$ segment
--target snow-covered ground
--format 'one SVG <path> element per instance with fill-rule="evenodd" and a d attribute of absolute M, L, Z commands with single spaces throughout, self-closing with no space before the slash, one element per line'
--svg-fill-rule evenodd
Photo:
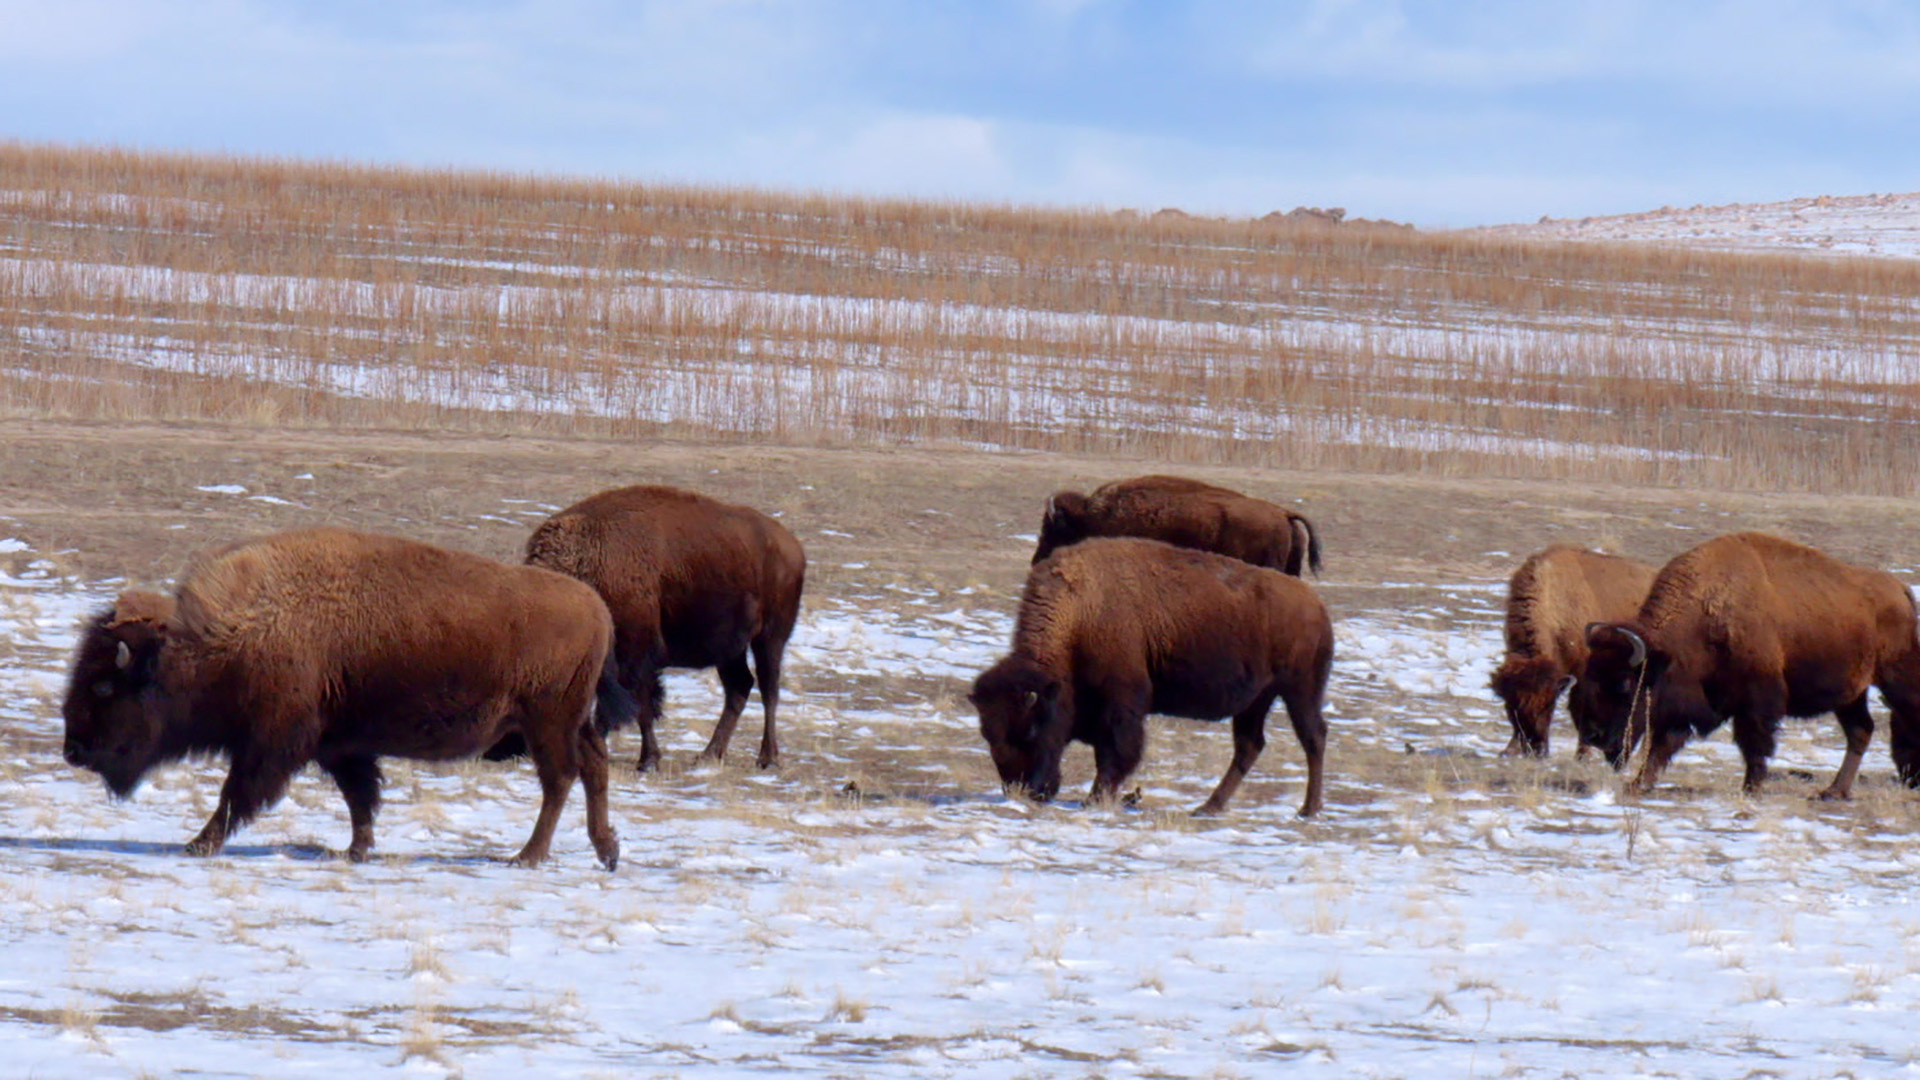
<path fill-rule="evenodd" d="M 633 778 L 631 737 L 619 739 L 615 813 L 625 852 L 616 874 L 596 869 L 575 796 L 548 866 L 527 872 L 500 865 L 530 830 L 538 790 L 529 768 L 390 766 L 376 862 L 352 867 L 335 855 L 347 825 L 332 786 L 312 772 L 218 859 L 187 859 L 179 849 L 210 809 L 222 769 L 208 764 L 163 769 L 132 802 L 117 804 L 57 757 L 62 669 L 78 615 L 108 599 L 115 583 L 70 581 L 0 523 L 0 721 L 24 752 L 0 766 L 0 1073 L 37 1077 L 335 1075 L 394 1068 L 421 1075 L 1038 1077 L 1469 1076 L 1858 1076 L 1920 1073 L 1920 916 L 1913 907 L 1915 798 L 1892 788 L 1879 744 L 1854 806 L 1811 806 L 1787 791 L 1747 803 L 1731 795 L 1737 770 L 1724 735 L 1690 752 L 1661 796 L 1623 805 L 1609 773 L 1559 753 L 1548 766 L 1494 761 L 1505 727 L 1482 687 L 1498 651 L 1499 586 L 1325 588 L 1341 617 L 1328 812 L 1310 824 L 1293 817 L 1304 770 L 1284 721 L 1231 813 L 1202 823 L 1184 815 L 1218 779 L 1230 741 L 1217 725 L 1161 724 L 1141 773 L 1143 810 L 1031 809 L 1000 797 L 959 691 L 1003 647 L 1010 614 L 972 596 L 857 587 L 813 601 L 793 648 L 783 720 L 789 767 L 774 775 L 733 767 Z M 718 702 L 710 676 L 671 679 L 666 749 L 681 761 L 700 747 Z M 1838 741 L 1824 724 L 1789 727 L 1778 764 L 1823 773 L 1838 761 Z"/>
<path fill-rule="evenodd" d="M 1485 231 L 1503 234 L 1567 240 L 1667 243 L 1747 250 L 1801 249 L 1903 257 L 1920 256 L 1920 192 L 1911 193 L 1803 197 L 1779 202 L 1660 208 L 1650 211 L 1613 216 L 1543 219 L 1535 223 L 1495 226 Z"/>

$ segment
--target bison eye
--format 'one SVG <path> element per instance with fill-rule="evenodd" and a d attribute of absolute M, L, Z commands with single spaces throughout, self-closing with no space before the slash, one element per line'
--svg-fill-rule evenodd
<path fill-rule="evenodd" d="M 113 697 L 116 691 L 114 683 L 108 680 L 102 680 L 93 684 L 92 691 L 96 697 L 104 699 Z"/>

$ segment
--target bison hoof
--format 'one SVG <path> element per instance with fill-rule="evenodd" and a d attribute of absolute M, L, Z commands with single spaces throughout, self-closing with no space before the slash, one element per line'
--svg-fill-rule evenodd
<path fill-rule="evenodd" d="M 186 844 L 184 849 L 186 854 L 195 857 L 208 857 L 216 854 L 224 847 L 222 842 L 202 837 L 198 837 Z"/>
<path fill-rule="evenodd" d="M 1841 801 L 1851 801 L 1850 790 L 1843 790 L 1832 787 L 1828 787 L 1815 794 L 1814 799 L 1818 801 L 1828 802 Z"/>
<path fill-rule="evenodd" d="M 346 852 L 346 857 L 349 862 L 358 864 L 367 862 L 370 858 L 370 852 L 366 847 L 350 846 Z"/>
<path fill-rule="evenodd" d="M 1208 817 L 1220 815 L 1225 809 L 1225 805 L 1210 800 L 1193 811 L 1193 817 Z"/>
<path fill-rule="evenodd" d="M 767 770 L 777 768 L 780 762 L 778 756 L 764 756 L 757 759 L 756 763 L 758 768 L 762 770 Z"/>
<path fill-rule="evenodd" d="M 617 847 L 611 850 L 599 853 L 599 860 L 604 869 L 609 872 L 616 871 L 619 860 L 619 853 Z"/>

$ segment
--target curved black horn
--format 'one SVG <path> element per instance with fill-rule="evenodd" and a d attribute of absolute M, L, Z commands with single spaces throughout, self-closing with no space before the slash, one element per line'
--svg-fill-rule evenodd
<path fill-rule="evenodd" d="M 1637 633 L 1625 627 L 1614 627 L 1617 631 L 1627 637 L 1632 645 L 1632 653 L 1630 659 L 1630 667 L 1639 668 L 1644 665 L 1647 655 L 1647 645 L 1643 638 Z"/>
<path fill-rule="evenodd" d="M 1585 636 L 1590 646 L 1594 642 L 1595 631 L 1602 629 L 1611 630 L 1623 635 L 1630 641 L 1632 648 L 1630 659 L 1630 666 L 1637 668 L 1644 664 L 1647 656 L 1647 646 L 1640 634 L 1624 626 L 1616 624 L 1597 621 L 1588 623 L 1585 629 Z"/>

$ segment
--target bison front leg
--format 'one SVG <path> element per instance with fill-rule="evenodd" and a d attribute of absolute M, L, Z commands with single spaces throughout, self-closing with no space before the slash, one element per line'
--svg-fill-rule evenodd
<path fill-rule="evenodd" d="M 609 821 L 608 788 L 609 760 L 604 738 L 593 724 L 583 724 L 579 731 L 576 748 L 580 774 L 586 795 L 589 837 L 601 864 L 609 871 L 616 869 L 619 855 L 618 837 Z"/>
<path fill-rule="evenodd" d="M 630 688 L 638 703 L 636 716 L 642 739 L 642 750 L 636 768 L 643 773 L 657 768 L 662 756 L 655 732 L 656 721 L 662 712 L 664 692 L 660 670 L 654 667 L 636 677 L 634 685 Z"/>
<path fill-rule="evenodd" d="M 1848 800 L 1875 726 L 1868 707 L 1866 694 L 1862 694 L 1859 698 L 1836 709 L 1836 717 L 1844 733 L 1847 745 L 1842 764 L 1832 782 L 1815 796 L 1822 800 Z"/>
<path fill-rule="evenodd" d="M 260 753 L 244 747 L 233 754 L 228 775 L 223 785 L 218 805 L 206 825 L 184 848 L 188 855 L 209 856 L 219 853 L 230 836 L 256 816 L 258 812 L 278 801 L 292 777 L 305 762 L 304 756 L 296 760 L 283 755 Z"/>
<path fill-rule="evenodd" d="M 1146 738 L 1144 710 L 1114 711 L 1106 718 L 1107 737 L 1095 745 L 1096 776 L 1089 794 L 1089 804 L 1104 804 L 1117 798 L 1120 787 L 1137 768 L 1143 758 Z"/>
<path fill-rule="evenodd" d="M 321 762 L 323 768 L 329 773 L 348 805 L 351 827 L 351 841 L 345 853 L 351 862 L 365 862 L 374 846 L 373 823 L 380 801 L 381 774 L 376 759 L 370 755 L 353 755 Z"/>
<path fill-rule="evenodd" d="M 1741 750 L 1745 765 L 1742 789 L 1746 795 L 1756 795 L 1763 789 L 1768 773 L 1768 762 L 1776 748 L 1776 733 L 1780 717 L 1779 711 L 1768 710 L 1763 712 L 1744 712 L 1734 717 L 1733 732 L 1736 744 Z M 1851 738 L 1848 751 L 1851 755 Z"/>
<path fill-rule="evenodd" d="M 1638 774 L 1628 783 L 1626 790 L 1629 795 L 1643 795 L 1652 789 L 1658 777 L 1673 757 L 1688 741 L 1688 730 L 1683 727 L 1659 732 L 1649 737 L 1649 751 Z"/>

